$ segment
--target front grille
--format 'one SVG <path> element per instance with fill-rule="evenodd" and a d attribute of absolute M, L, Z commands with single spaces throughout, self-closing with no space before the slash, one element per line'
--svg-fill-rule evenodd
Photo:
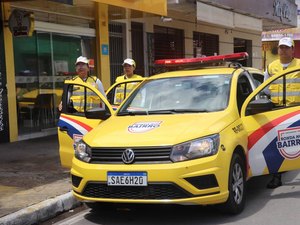
<path fill-rule="evenodd" d="M 135 158 L 134 163 L 139 164 L 137 163 L 143 164 L 152 163 L 171 163 L 170 156 L 171 151 L 171 147 L 156 147 L 146 148 L 140 147 L 142 148 L 131 148 L 135 154 Z M 124 148 L 92 148 L 91 151 L 92 154 L 90 163 L 100 163 L 104 164 L 115 163 L 121 163 L 123 164 L 122 158 L 121 158 L 123 153 L 127 148 L 122 147 Z"/>
<path fill-rule="evenodd" d="M 89 182 L 84 189 L 82 195 L 86 197 L 100 198 L 104 198 L 133 199 L 147 199 L 151 200 L 152 199 L 158 200 L 163 199 L 173 199 L 188 198 L 193 196 L 175 184 L 171 183 L 152 183 L 147 186 L 143 187 L 123 186 L 108 186 L 104 183 L 96 182 Z"/>

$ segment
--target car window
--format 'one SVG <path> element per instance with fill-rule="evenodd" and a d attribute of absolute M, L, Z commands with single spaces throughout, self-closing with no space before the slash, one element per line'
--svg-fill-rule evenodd
<path fill-rule="evenodd" d="M 112 90 L 108 96 L 108 101 L 113 105 L 120 105 L 123 101 L 130 93 L 139 83 L 140 82 L 129 82 L 131 83 L 126 83 L 117 85 L 113 91 Z"/>
<path fill-rule="evenodd" d="M 77 115 L 84 116 L 84 112 L 89 111 L 91 111 L 99 109 L 104 109 L 105 105 L 101 100 L 99 96 L 90 89 L 80 85 L 70 85 L 68 86 L 67 97 L 67 106 L 66 113 L 71 114 Z"/>
<path fill-rule="evenodd" d="M 257 86 L 258 86 L 263 83 L 264 79 L 264 76 L 261 74 L 256 73 L 252 73 L 252 76 Z"/>
<path fill-rule="evenodd" d="M 155 111 L 170 110 L 175 110 L 184 112 L 193 111 L 201 111 L 210 112 L 223 110 L 227 107 L 229 98 L 229 86 L 231 79 L 231 75 L 220 75 L 215 75 L 196 76 L 184 77 L 179 77 L 165 78 L 153 80 L 149 80 L 146 82 L 134 92 L 119 111 L 120 114 L 130 111 L 147 111 L 148 114 Z"/>
<path fill-rule="evenodd" d="M 243 75 L 242 75 L 238 78 L 237 87 L 237 104 L 239 112 L 242 106 L 242 105 L 246 99 L 252 92 L 253 91 L 249 80 L 247 76 Z"/>
<path fill-rule="evenodd" d="M 255 96 L 255 99 L 268 99 L 272 102 L 273 106 L 272 110 L 280 108 L 282 108 L 294 106 L 299 106 L 300 104 L 300 93 L 299 78 L 298 72 L 294 72 L 281 77 L 273 81 Z"/>

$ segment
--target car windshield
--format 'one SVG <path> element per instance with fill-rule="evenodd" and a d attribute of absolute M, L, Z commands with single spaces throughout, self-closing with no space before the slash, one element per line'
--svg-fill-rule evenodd
<path fill-rule="evenodd" d="M 140 88 L 135 91 L 127 100 L 123 106 L 119 110 L 118 115 L 138 115 L 161 114 L 190 113 L 205 112 L 211 112 L 224 110 L 228 104 L 231 75 L 225 75 L 207 75 L 183 77 L 177 77 L 149 80 L 143 83 Z"/>

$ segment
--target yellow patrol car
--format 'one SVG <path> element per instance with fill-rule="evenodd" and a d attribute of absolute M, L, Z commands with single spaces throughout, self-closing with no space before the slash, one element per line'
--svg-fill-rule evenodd
<path fill-rule="evenodd" d="M 284 104 L 287 95 L 285 77 L 291 73 L 300 73 L 300 68 L 289 70 L 271 78 L 262 84 L 263 76 L 261 71 L 251 68 L 244 68 L 235 63 L 228 66 L 168 72 L 149 77 L 140 83 L 115 112 L 110 103 L 94 88 L 85 83 L 65 82 L 63 101 L 63 109 L 59 123 L 60 158 L 63 166 L 71 168 L 72 186 L 75 197 L 92 207 L 106 203 L 128 203 L 200 205 L 217 204 L 228 213 L 237 214 L 243 210 L 245 203 L 245 191 L 246 181 L 251 177 L 300 168 L 300 102 L 290 105 Z M 74 87 L 79 85 L 95 93 L 101 102 L 101 107 L 88 108 L 83 112 L 75 112 L 70 101 Z M 281 83 L 283 104 L 279 105 L 273 104 L 268 91 L 273 82 Z M 199 62 L 197 58 L 158 61 L 158 64 L 176 64 L 180 65 Z M 232 59 L 241 55 L 228 55 L 200 58 L 203 62 Z"/>

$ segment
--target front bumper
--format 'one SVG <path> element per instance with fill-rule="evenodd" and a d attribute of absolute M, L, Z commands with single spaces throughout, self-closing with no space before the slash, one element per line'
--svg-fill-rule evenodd
<path fill-rule="evenodd" d="M 74 196 L 82 201 L 92 201 L 122 203 L 164 203 L 190 205 L 196 204 L 203 205 L 221 203 L 226 201 L 228 197 L 228 176 L 229 166 L 218 162 L 218 156 L 214 156 L 205 158 L 178 163 L 158 164 L 117 165 L 113 164 L 92 164 L 84 163 L 74 158 L 71 173 L 72 177 L 73 191 Z M 107 172 L 146 172 L 148 179 L 148 185 L 143 187 L 127 186 L 107 186 Z"/>

